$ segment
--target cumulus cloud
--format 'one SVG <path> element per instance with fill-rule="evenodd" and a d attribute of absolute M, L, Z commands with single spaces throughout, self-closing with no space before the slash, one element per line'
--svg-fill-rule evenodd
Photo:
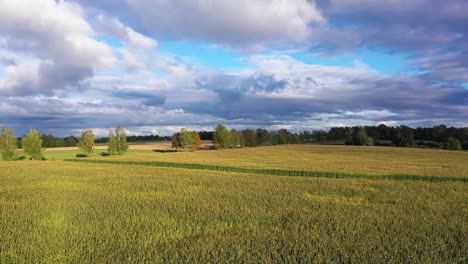
<path fill-rule="evenodd" d="M 34 0 L 0 1 L 0 124 L 8 124 L 22 134 L 30 127 L 58 135 L 79 134 L 81 129 L 91 128 L 105 136 L 109 128 L 122 124 L 133 134 L 159 133 L 167 135 L 183 127 L 200 130 L 210 130 L 219 122 L 240 128 L 252 127 L 309 129 L 345 125 L 403 124 L 424 126 L 445 123 L 449 125 L 468 126 L 467 57 L 466 17 L 462 11 L 468 9 L 466 1 L 336 0 L 240 0 L 152 1 L 148 0 L 74 1 Z M 335 66 L 303 62 L 289 53 L 305 52 L 321 55 L 351 54 L 362 48 L 376 49 L 408 55 L 407 73 L 381 74 L 359 60 L 348 66 Z M 214 69 L 195 59 L 161 50 L 158 41 L 166 45 L 172 41 L 197 42 L 224 48 L 242 50 L 243 67 Z"/>
<path fill-rule="evenodd" d="M 310 33 L 310 24 L 324 24 L 326 20 L 313 1 L 303 0 L 242 0 L 238 1 L 224 0 L 204 0 L 186 1 L 182 0 L 162 1 L 141 0 L 137 1 L 96 1 L 80 1 L 90 6 L 94 6 L 106 10 L 110 10 L 134 22 L 135 26 L 145 32 L 154 36 L 182 40 L 204 40 L 231 46 L 246 46 L 266 42 L 281 42 L 285 39 L 299 41 L 304 40 Z M 124 8 L 128 12 L 123 12 Z"/>
<path fill-rule="evenodd" d="M 157 41 L 139 33 L 134 30 L 130 27 L 123 24 L 117 18 L 113 17 L 108 17 L 101 14 L 96 17 L 96 28 L 98 31 L 121 40 L 127 45 L 132 47 L 136 47 L 146 49 L 151 49 L 157 47 Z"/>
<path fill-rule="evenodd" d="M 253 56 L 248 60 L 257 69 L 254 73 L 235 75 L 202 76 L 203 81 L 198 81 L 198 87 L 215 92 L 218 96 L 216 100 L 201 104 L 196 102 L 186 105 L 184 109 L 197 112 L 208 113 L 226 119 L 248 119 L 272 122 L 286 122 L 290 120 L 305 120 L 325 114 L 329 115 L 337 115 L 337 119 L 349 119 L 358 117 L 369 122 L 376 122 L 385 117 L 391 120 L 416 120 L 422 118 L 451 119 L 460 119 L 468 114 L 468 90 L 455 86 L 443 86 L 430 83 L 420 76 L 409 75 L 383 76 L 373 71 L 361 62 L 349 67 L 326 66 L 306 64 L 287 56 Z M 263 90 L 258 83 L 258 79 L 272 88 L 277 87 L 280 89 Z"/>
<path fill-rule="evenodd" d="M 22 0 L 18 1 L 0 1 L 0 33 L 4 39 L 0 47 L 20 55 L 22 60 L 15 60 L 16 64 L 8 67 L 5 71 L 5 77 L 0 80 L 0 93 L 12 95 L 21 94 L 51 94 L 65 92 L 62 90 L 74 89 L 83 87 L 87 77 L 91 77 L 96 69 L 112 65 L 115 61 L 111 48 L 105 44 L 94 39 L 94 31 L 83 15 L 82 9 L 77 4 L 47 0 L 27 1 Z"/>

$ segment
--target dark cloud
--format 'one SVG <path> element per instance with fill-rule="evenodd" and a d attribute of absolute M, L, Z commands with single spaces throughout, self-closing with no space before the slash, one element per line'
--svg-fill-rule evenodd
<path fill-rule="evenodd" d="M 150 92 L 132 91 L 113 90 L 115 91 L 111 91 L 111 96 L 117 98 L 121 100 L 140 101 L 145 105 L 148 106 L 159 106 L 164 105 L 164 104 L 166 100 L 166 96 L 162 95 L 154 94 Z"/>
<path fill-rule="evenodd" d="M 304 64 L 293 65 L 287 61 L 283 62 L 290 68 L 290 72 L 279 71 L 287 77 L 280 78 L 268 73 L 247 76 L 221 75 L 204 78 L 204 82 L 198 82 L 198 87 L 206 90 L 213 91 L 219 95 L 219 100 L 203 103 L 193 102 L 180 106 L 188 111 L 198 113 L 206 113 L 228 120 L 261 120 L 270 122 L 283 121 L 313 120 L 314 116 L 335 115 L 334 119 L 355 119 L 359 117 L 364 120 L 376 122 L 382 119 L 404 121 L 422 119 L 448 119 L 463 120 L 468 114 L 468 90 L 456 85 L 444 85 L 436 84 L 419 75 L 401 75 L 382 77 L 360 71 L 344 76 L 340 74 L 344 69 L 323 66 L 311 68 Z M 278 87 L 279 89 L 265 89 L 258 83 L 268 83 L 267 87 Z M 334 78 L 343 80 L 332 84 Z M 302 75 L 296 76 L 295 72 L 302 71 Z M 339 111 L 345 111 L 351 113 L 345 115 Z M 298 78 L 304 78 L 307 82 L 302 82 Z M 321 78 L 326 71 L 326 79 Z M 311 89 L 311 94 L 306 93 Z"/>

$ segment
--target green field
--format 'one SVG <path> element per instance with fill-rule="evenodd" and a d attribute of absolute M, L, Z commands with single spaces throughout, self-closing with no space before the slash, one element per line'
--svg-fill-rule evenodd
<path fill-rule="evenodd" d="M 303 262 L 344 263 L 466 263 L 468 254 L 468 182 L 433 182 L 409 180 L 398 181 L 378 179 L 336 179 L 309 177 L 298 177 L 145 166 L 67 162 L 59 160 L 73 157 L 72 150 L 52 152 L 56 160 L 0 162 L 0 263 L 138 263 L 171 262 L 175 263 L 240 262 L 292 263 Z M 468 178 L 468 152 L 458 152 L 391 148 L 334 146 L 281 146 L 219 151 L 202 151 L 190 153 L 159 153 L 148 151 L 131 151 L 125 156 L 105 157 L 95 156 L 90 159 L 120 161 L 159 161 L 234 166 L 243 168 L 300 170 L 345 173 L 363 173 L 376 176 L 392 173 L 413 175 Z"/>

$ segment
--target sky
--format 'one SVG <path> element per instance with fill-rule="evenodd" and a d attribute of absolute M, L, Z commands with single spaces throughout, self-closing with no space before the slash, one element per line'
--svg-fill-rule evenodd
<path fill-rule="evenodd" d="M 106 136 L 109 130 L 121 124 L 132 135 L 169 135 L 183 127 L 193 130 L 212 130 L 220 122 L 231 128 L 255 128 L 303 130 L 326 129 L 336 126 L 373 125 L 383 124 L 395 126 L 403 124 L 413 127 L 443 124 L 468 128 L 468 0 L 458 0 L 171 0 L 0 0 L 0 125 L 8 125 L 19 137 L 33 127 L 43 134 L 51 133 L 58 136 L 79 135 L 83 129 L 92 129 L 97 136 Z"/>

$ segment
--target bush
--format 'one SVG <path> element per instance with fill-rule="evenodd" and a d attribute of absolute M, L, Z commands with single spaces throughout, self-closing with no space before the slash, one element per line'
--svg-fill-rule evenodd
<path fill-rule="evenodd" d="M 446 143 L 444 148 L 448 150 L 451 150 L 458 151 L 462 150 L 462 147 L 460 141 L 457 139 L 451 139 L 450 141 Z"/>
<path fill-rule="evenodd" d="M 85 154 L 84 154 L 76 154 L 75 157 L 78 158 L 85 158 L 89 156 Z"/>
<path fill-rule="evenodd" d="M 435 148 L 439 148 L 439 149 L 443 147 L 441 143 L 433 141 L 417 141 L 416 143 L 418 147 L 422 147 Z"/>

